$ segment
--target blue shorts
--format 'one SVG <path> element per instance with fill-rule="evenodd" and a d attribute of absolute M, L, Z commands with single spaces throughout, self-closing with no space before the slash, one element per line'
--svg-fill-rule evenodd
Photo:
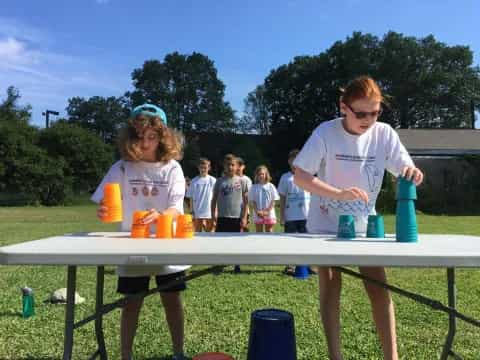
<path fill-rule="evenodd" d="M 117 292 L 121 294 L 128 295 L 135 294 L 148 291 L 149 289 L 150 276 L 130 277 L 124 277 L 120 276 L 118 279 L 117 288 Z M 182 277 L 185 276 L 185 271 L 178 272 L 164 275 L 156 275 L 155 277 L 156 283 L 158 287 L 162 286 L 178 277 Z M 186 288 L 186 282 L 183 280 L 174 285 L 161 290 L 160 291 L 161 293 L 174 292 L 184 291 Z"/>

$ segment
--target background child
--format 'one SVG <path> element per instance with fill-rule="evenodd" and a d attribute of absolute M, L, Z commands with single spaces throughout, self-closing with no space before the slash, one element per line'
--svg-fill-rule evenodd
<path fill-rule="evenodd" d="M 263 165 L 261 165 L 256 168 L 254 177 L 255 183 L 249 191 L 249 200 L 253 207 L 253 220 L 255 224 L 257 232 L 269 232 L 273 232 L 273 227 L 276 223 L 275 205 L 275 201 L 279 199 L 279 196 L 276 188 L 271 182 L 271 177 L 267 167 Z"/>
<path fill-rule="evenodd" d="M 354 214 L 356 230 L 365 234 L 368 215 L 375 214 L 375 203 L 380 190 L 385 168 L 395 176 L 400 175 L 413 180 L 418 186 L 423 180 L 423 173 L 416 168 L 406 149 L 401 143 L 397 134 L 388 124 L 376 122 L 382 111 L 383 96 L 378 86 L 373 79 L 365 76 L 355 79 L 346 86 L 340 99 L 340 110 L 344 117 L 322 123 L 314 131 L 294 161 L 296 169 L 294 177 L 297 184 L 313 194 L 306 227 L 310 233 L 333 233 L 337 231 L 339 214 Z M 339 313 L 341 284 L 341 274 L 328 267 L 321 267 L 319 271 L 320 303 L 320 312 L 326 335 L 330 359 L 342 359 L 340 348 L 340 317 Z M 366 282 L 364 284 L 371 303 L 374 322 L 380 339 L 385 359 L 398 359 L 396 337 L 394 307 L 389 291 Z M 386 277 L 384 267 L 359 267 L 361 273 L 385 283 Z"/>
<path fill-rule="evenodd" d="M 278 187 L 278 192 L 280 196 L 280 222 L 284 227 L 284 233 L 307 233 L 306 222 L 310 201 L 310 193 L 299 187 L 294 182 L 295 167 L 293 164 L 294 158 L 298 155 L 299 151 L 298 149 L 293 149 L 288 156 L 288 163 L 291 170 L 283 174 L 280 179 Z M 288 275 L 293 275 L 295 271 L 292 266 L 286 266 L 284 273 Z"/>
<path fill-rule="evenodd" d="M 210 167 L 210 161 L 205 158 L 200 158 L 198 165 L 199 175 L 192 179 L 191 183 L 187 190 L 186 197 L 189 198 L 190 206 L 194 220 L 195 231 L 199 232 L 204 231 L 212 232 L 213 222 L 211 215 L 211 203 L 213 190 L 216 180 L 214 177 L 208 174 Z"/>
<path fill-rule="evenodd" d="M 236 157 L 238 167 L 237 168 L 236 173 L 247 185 L 247 189 L 249 192 L 252 186 L 252 180 L 245 174 L 246 166 L 244 160 L 240 157 Z M 247 214 L 247 219 L 246 223 L 241 229 L 242 232 L 248 232 L 249 230 L 250 218 L 250 210 L 248 206 L 246 210 Z"/>
<path fill-rule="evenodd" d="M 224 173 L 222 177 L 218 178 L 215 184 L 213 194 L 211 205 L 211 215 L 212 219 L 216 219 L 216 232 L 240 232 L 242 228 L 246 226 L 247 219 L 246 212 L 248 205 L 248 192 L 247 183 L 236 174 L 238 165 L 236 157 L 232 154 L 227 154 L 224 158 L 223 164 L 224 166 Z M 236 264 L 234 272 L 240 272 L 240 267 Z"/>
<path fill-rule="evenodd" d="M 120 226 L 122 231 L 130 231 L 131 227 L 133 212 L 137 210 L 149 210 L 148 214 L 143 220 L 143 224 L 152 224 L 160 214 L 170 214 L 175 217 L 183 212 L 183 201 L 185 189 L 185 181 L 182 169 L 177 161 L 182 152 L 180 135 L 167 127 L 167 118 L 162 109 L 150 104 L 144 104 L 133 109 L 129 120 L 121 135 L 119 145 L 122 159 L 112 166 L 96 190 L 91 199 L 100 204 L 96 214 L 102 219 L 108 209 L 103 204 L 103 189 L 106 182 L 115 182 L 120 184 L 122 196 L 123 220 Z M 156 283 L 160 286 L 182 274 L 188 266 L 167 266 L 118 266 L 118 292 L 122 294 L 135 294 L 149 290 L 150 275 L 156 275 Z M 184 315 L 180 292 L 187 288 L 184 282 L 160 292 L 173 345 L 174 359 L 183 359 L 184 325 Z M 132 348 L 140 311 L 144 298 L 131 300 L 122 308 L 121 321 L 121 349 L 122 359 L 131 359 Z"/>

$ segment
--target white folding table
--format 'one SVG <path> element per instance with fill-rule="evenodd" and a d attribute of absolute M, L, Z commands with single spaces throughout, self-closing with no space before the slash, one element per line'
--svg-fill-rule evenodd
<path fill-rule="evenodd" d="M 440 359 L 444 360 L 451 356 L 458 356 L 452 349 L 453 339 L 455 335 L 457 317 L 480 328 L 480 322 L 456 311 L 455 276 L 454 269 L 458 267 L 480 267 L 480 237 L 459 235 L 420 235 L 417 243 L 396 243 L 394 236 L 378 239 L 367 238 L 337 239 L 334 235 L 243 233 L 199 233 L 192 239 L 132 239 L 126 232 L 103 232 L 64 235 L 26 242 L 0 248 L 0 264 L 49 265 L 66 265 L 68 268 L 64 347 L 63 359 L 71 359 L 74 329 L 94 320 L 98 349 L 92 356 L 107 359 L 102 326 L 103 315 L 126 303 L 128 297 L 109 304 L 103 304 L 104 265 L 146 265 L 185 264 L 214 265 L 214 267 L 192 272 L 165 285 L 169 286 L 177 281 L 188 280 L 211 272 L 226 264 L 293 265 L 309 264 L 335 267 L 339 271 L 371 282 L 448 314 L 450 326 Z M 437 301 L 402 289 L 367 278 L 341 266 L 429 267 L 447 268 L 448 306 Z M 92 265 L 97 267 L 96 312 L 91 316 L 74 323 L 74 300 L 77 266 Z M 146 296 L 160 290 L 156 288 L 137 296 Z"/>

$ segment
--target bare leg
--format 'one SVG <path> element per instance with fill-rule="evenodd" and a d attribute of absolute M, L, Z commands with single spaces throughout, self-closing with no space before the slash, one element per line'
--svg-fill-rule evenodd
<path fill-rule="evenodd" d="M 203 224 L 202 219 L 194 219 L 194 226 L 195 232 L 202 232 L 203 226 Z"/>
<path fill-rule="evenodd" d="M 341 274 L 329 267 L 318 267 L 319 285 L 320 313 L 326 337 L 329 355 L 330 360 L 342 360 L 340 337 L 340 307 L 341 281 Z"/>
<path fill-rule="evenodd" d="M 261 224 L 255 224 L 256 230 L 256 232 L 263 232 L 263 225 Z"/>
<path fill-rule="evenodd" d="M 396 325 L 394 307 L 389 291 L 368 282 L 364 280 L 364 285 L 370 300 L 372 308 L 372 314 L 383 351 L 385 360 L 398 360 L 396 336 Z M 383 282 L 386 282 L 386 278 L 385 269 L 382 267 L 360 267 L 359 269 L 361 273 L 376 280 Z"/>
<path fill-rule="evenodd" d="M 273 226 L 275 225 L 269 224 L 265 224 L 265 232 L 271 233 L 272 231 L 273 233 Z"/>
<path fill-rule="evenodd" d="M 173 346 L 173 352 L 176 354 L 183 353 L 184 335 L 184 316 L 182 300 L 179 292 L 167 292 L 160 294 L 163 306 L 165 310 L 166 318 L 168 324 Z"/>
<path fill-rule="evenodd" d="M 133 343 L 137 328 L 139 315 L 143 303 L 143 299 L 135 299 L 131 300 L 122 308 L 121 319 L 120 339 L 121 341 L 121 352 L 122 360 L 130 360 L 132 351 Z"/>

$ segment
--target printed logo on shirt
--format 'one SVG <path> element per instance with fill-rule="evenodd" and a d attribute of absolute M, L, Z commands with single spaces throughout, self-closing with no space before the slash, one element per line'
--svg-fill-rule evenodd
<path fill-rule="evenodd" d="M 151 191 L 151 196 L 157 196 L 159 192 L 159 189 L 155 186 L 154 186 Z"/>
<path fill-rule="evenodd" d="M 359 162 L 375 162 L 376 158 L 376 156 L 364 156 L 354 155 L 340 154 L 336 154 L 335 157 L 336 160 L 344 161 Z"/>
<path fill-rule="evenodd" d="M 149 195 L 149 190 L 147 186 L 145 186 L 142 188 L 142 192 L 145 197 Z"/>
<path fill-rule="evenodd" d="M 132 194 L 133 196 L 137 196 L 138 194 L 138 189 L 136 187 L 132 187 Z"/>
<path fill-rule="evenodd" d="M 236 191 L 241 190 L 241 184 L 240 182 L 236 182 L 230 185 L 226 185 L 222 186 L 221 191 L 223 196 L 228 196 L 235 192 Z"/>

